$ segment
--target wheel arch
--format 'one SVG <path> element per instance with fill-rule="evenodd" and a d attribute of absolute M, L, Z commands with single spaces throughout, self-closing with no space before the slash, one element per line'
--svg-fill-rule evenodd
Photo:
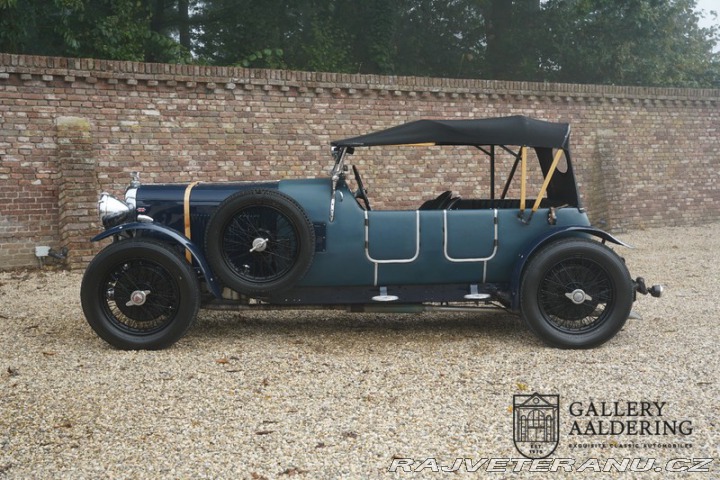
<path fill-rule="evenodd" d="M 589 226 L 567 226 L 554 229 L 537 238 L 524 250 L 519 255 L 514 265 L 510 285 L 510 306 L 511 310 L 517 312 L 520 308 L 520 286 L 525 267 L 532 256 L 536 252 L 542 247 L 554 241 L 564 238 L 586 234 L 602 239 L 603 243 L 608 242 L 625 247 L 632 248 L 632 246 L 620 240 L 611 234 L 602 230 Z"/>
<path fill-rule="evenodd" d="M 91 239 L 91 242 L 96 242 L 125 232 L 144 231 L 152 232 L 157 234 L 161 237 L 171 241 L 189 251 L 198 266 L 206 281 L 208 290 L 217 298 L 221 298 L 222 292 L 220 285 L 204 255 L 200 248 L 189 239 L 177 231 L 170 228 L 152 223 L 140 222 L 136 222 L 116 226 L 97 235 Z"/>

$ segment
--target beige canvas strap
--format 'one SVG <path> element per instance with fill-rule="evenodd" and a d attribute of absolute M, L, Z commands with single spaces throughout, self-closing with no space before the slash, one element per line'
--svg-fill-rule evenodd
<path fill-rule="evenodd" d="M 559 149 L 556 153 L 544 181 L 539 194 L 533 206 L 532 211 L 533 212 L 537 211 L 540 205 L 542 199 L 547 189 L 551 179 L 564 152 L 565 150 Z"/>
<path fill-rule="evenodd" d="M 192 189 L 198 184 L 202 182 L 198 181 L 195 181 L 187 185 L 185 190 L 183 207 L 184 209 L 184 220 L 185 236 L 189 239 L 191 239 L 191 228 L 190 205 L 190 197 Z M 192 263 L 192 257 L 190 251 L 186 249 L 186 258 L 189 263 Z"/>

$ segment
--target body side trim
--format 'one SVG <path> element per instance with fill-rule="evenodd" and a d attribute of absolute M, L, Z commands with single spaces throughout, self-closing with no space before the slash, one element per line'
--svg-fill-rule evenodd
<path fill-rule="evenodd" d="M 368 260 L 376 264 L 384 263 L 389 264 L 408 263 L 412 263 L 419 257 L 420 251 L 420 214 L 419 210 L 416 210 L 416 251 L 413 257 L 404 259 L 393 259 L 381 260 L 372 258 L 369 251 L 369 221 L 368 210 L 364 211 L 365 221 L 365 253 Z"/>
<path fill-rule="evenodd" d="M 443 210 L 443 251 L 445 258 L 449 261 L 454 263 L 467 262 L 486 262 L 492 259 L 496 255 L 498 248 L 498 213 L 497 209 L 493 209 L 494 237 L 494 247 L 492 252 L 489 256 L 480 258 L 455 258 L 450 256 L 448 252 L 448 239 L 447 210 Z"/>

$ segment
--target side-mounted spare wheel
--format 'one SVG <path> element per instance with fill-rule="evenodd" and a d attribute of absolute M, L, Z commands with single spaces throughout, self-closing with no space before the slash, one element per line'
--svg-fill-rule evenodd
<path fill-rule="evenodd" d="M 620 331 L 629 316 L 634 299 L 633 286 L 630 275 L 622 259 L 608 247 L 595 241 L 583 238 L 571 238 L 553 242 L 543 247 L 529 260 L 522 277 L 520 295 L 521 316 L 532 331 L 550 345 L 562 348 L 591 348 L 607 341 Z"/>
<path fill-rule="evenodd" d="M 272 292 L 279 291 L 292 287 L 305 275 L 313 260 L 315 248 L 315 238 L 313 226 L 304 210 L 290 197 L 275 190 L 256 189 L 239 192 L 227 198 L 221 203 L 208 224 L 205 239 L 206 254 L 211 267 L 224 284 L 234 290 L 249 296 L 262 297 Z"/>
<path fill-rule="evenodd" d="M 200 294 L 197 276 L 189 264 L 173 249 L 159 242 L 144 240 L 124 240 L 110 244 L 91 261 L 86 270 L 81 284 L 81 302 L 86 319 L 95 332 L 106 341 L 117 348 L 128 350 L 165 348 L 179 340 L 193 324 L 200 304 Z"/>

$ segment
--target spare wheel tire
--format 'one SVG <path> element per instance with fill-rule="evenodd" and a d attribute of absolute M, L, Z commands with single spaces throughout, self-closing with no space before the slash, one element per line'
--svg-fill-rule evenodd
<path fill-rule="evenodd" d="M 315 246 L 314 228 L 306 213 L 296 201 L 279 191 L 254 189 L 239 192 L 230 196 L 221 203 L 209 221 L 205 237 L 205 247 L 208 260 L 215 273 L 225 285 L 236 291 L 249 296 L 261 297 L 270 293 L 287 289 L 296 284 L 306 273 L 312 262 Z"/>

